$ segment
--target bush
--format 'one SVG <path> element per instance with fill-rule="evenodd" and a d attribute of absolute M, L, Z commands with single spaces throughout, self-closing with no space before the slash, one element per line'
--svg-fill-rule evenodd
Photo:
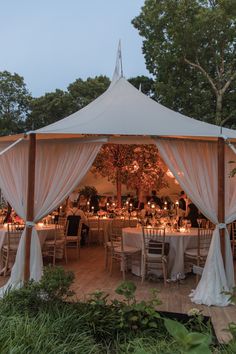
<path fill-rule="evenodd" d="M 136 287 L 132 282 L 124 282 L 116 289 L 116 293 L 123 298 L 109 301 L 108 294 L 98 291 L 90 295 L 90 299 L 86 302 L 68 302 L 72 294 L 70 287 L 74 279 L 74 275 L 60 267 L 50 268 L 44 268 L 44 275 L 39 283 L 29 282 L 23 289 L 9 291 L 1 301 L 0 312 L 0 343 L 1 353 L 94 353 L 125 353 L 148 354 L 188 353 L 203 354 L 211 353 L 210 344 L 213 352 L 222 353 L 233 353 L 235 348 L 235 325 L 231 324 L 230 330 L 234 338 L 228 346 L 223 346 L 217 352 L 211 344 L 211 331 L 208 325 L 203 324 L 203 316 L 195 311 L 185 325 L 167 318 L 155 310 L 160 303 L 157 290 L 153 291 L 148 301 L 137 302 L 135 295 Z"/>
<path fill-rule="evenodd" d="M 53 304 L 64 301 L 74 294 L 70 289 L 70 287 L 74 280 L 74 275 L 72 272 L 66 271 L 61 267 L 45 267 L 42 278 L 38 283 L 30 281 L 23 287 L 19 289 L 10 289 L 6 292 L 4 297 L 1 302 L 1 306 L 2 310 L 6 313 L 13 311 L 20 312 L 28 312 L 34 314 L 39 311 L 42 306 L 49 307 Z"/>

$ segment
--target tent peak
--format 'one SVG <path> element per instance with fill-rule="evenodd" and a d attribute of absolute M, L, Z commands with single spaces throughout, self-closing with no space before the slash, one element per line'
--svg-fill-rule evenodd
<path fill-rule="evenodd" d="M 122 57 L 121 44 L 121 40 L 119 40 L 118 45 L 116 59 L 116 63 L 115 68 L 113 74 L 111 85 L 121 78 L 121 77 L 125 77 L 123 75 L 123 68 Z"/>

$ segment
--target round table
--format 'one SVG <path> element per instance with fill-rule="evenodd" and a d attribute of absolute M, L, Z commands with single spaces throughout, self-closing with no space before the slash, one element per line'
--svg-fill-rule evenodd
<path fill-rule="evenodd" d="M 170 231 L 166 231 L 165 236 L 165 242 L 169 243 L 168 266 L 168 277 L 173 280 L 185 277 L 184 262 L 184 254 L 186 249 L 193 248 L 197 248 L 197 244 L 198 228 L 192 228 L 189 233 Z M 131 246 L 143 249 L 143 241 L 142 228 L 123 228 L 122 231 L 123 237 L 123 241 L 124 245 Z M 137 263 L 132 265 L 132 273 L 133 273 L 139 276 L 141 275 L 141 264 L 137 265 Z"/>

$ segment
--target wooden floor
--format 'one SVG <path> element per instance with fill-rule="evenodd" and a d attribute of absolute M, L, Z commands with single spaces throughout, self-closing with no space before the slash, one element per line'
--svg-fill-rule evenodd
<path fill-rule="evenodd" d="M 230 322 L 236 322 L 236 306 L 230 306 L 222 308 L 216 307 L 210 307 L 199 305 L 192 303 L 188 295 L 194 287 L 195 279 L 193 276 L 189 277 L 180 284 L 172 283 L 165 288 L 162 282 L 153 282 L 147 281 L 142 284 L 139 278 L 127 272 L 127 280 L 133 281 L 137 287 L 136 295 L 138 300 L 149 298 L 150 289 L 154 288 L 158 288 L 160 292 L 159 296 L 162 302 L 158 309 L 165 311 L 187 313 L 192 307 L 201 309 L 203 314 L 211 317 L 214 328 L 219 341 L 221 342 L 229 340 L 229 334 L 224 330 Z M 111 298 L 119 296 L 115 292 L 116 287 L 122 282 L 122 277 L 118 265 L 114 267 L 114 271 L 112 277 L 104 268 L 104 251 L 103 247 L 82 248 L 80 260 L 75 260 L 75 254 L 71 253 L 69 256 L 69 261 L 65 268 L 71 270 L 75 273 L 75 281 L 73 288 L 78 299 L 86 299 L 88 295 L 96 290 L 101 290 L 110 294 Z M 4 284 L 7 278 L 1 278 L 0 285 Z"/>

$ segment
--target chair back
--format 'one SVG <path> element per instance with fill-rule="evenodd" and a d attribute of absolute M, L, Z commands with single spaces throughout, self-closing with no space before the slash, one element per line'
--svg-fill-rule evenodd
<path fill-rule="evenodd" d="M 165 251 L 165 229 L 163 228 L 152 228 L 144 227 L 142 228 L 143 232 L 143 250 L 144 254 L 158 254 L 164 256 L 166 252 Z"/>
<path fill-rule="evenodd" d="M 8 224 L 7 227 L 7 243 L 8 249 L 12 249 L 16 250 L 18 247 L 22 233 L 23 230 L 19 228 L 18 229 L 18 225 L 12 224 Z"/>
<path fill-rule="evenodd" d="M 99 231 L 100 225 L 100 219 L 98 218 L 88 218 L 88 225 L 90 229 L 97 230 Z"/>
<path fill-rule="evenodd" d="M 213 229 L 198 228 L 198 256 L 202 256 L 201 255 L 204 249 L 205 250 L 209 250 L 209 249 L 211 242 L 213 233 Z"/>
<path fill-rule="evenodd" d="M 118 219 L 113 219 L 111 223 L 111 237 L 120 239 L 122 235 L 122 228 L 126 227 L 125 226 L 125 219 L 121 219 L 117 218 Z"/>
<path fill-rule="evenodd" d="M 70 215 L 67 217 L 67 221 L 66 232 L 67 236 L 77 236 L 80 223 L 81 217 L 78 215 Z"/>
<path fill-rule="evenodd" d="M 65 217 L 60 216 L 59 215 L 57 224 L 63 226 L 64 228 L 65 229 L 67 221 L 67 218 Z"/>
<path fill-rule="evenodd" d="M 65 229 L 64 225 L 62 225 L 58 223 L 59 224 L 55 224 L 55 240 L 58 239 L 63 239 L 65 235 Z"/>

